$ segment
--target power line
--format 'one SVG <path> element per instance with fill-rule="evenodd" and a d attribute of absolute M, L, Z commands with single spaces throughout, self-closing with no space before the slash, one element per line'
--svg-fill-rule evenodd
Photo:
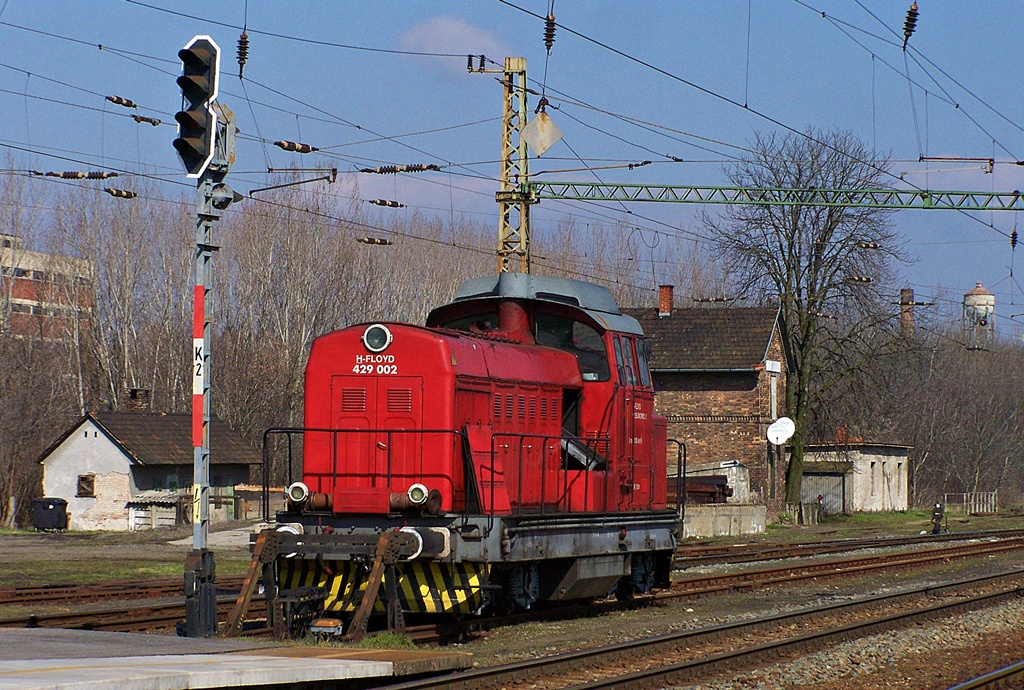
<path fill-rule="evenodd" d="M 746 106 L 731 98 L 672 73 L 666 70 L 562 24 L 558 24 L 559 28 L 585 41 L 593 44 L 612 53 L 723 102 L 746 111 L 797 136 L 802 137 L 876 171 L 885 176 L 899 179 L 894 173 L 872 162 L 859 159 L 845 151 L 840 150 L 767 114 L 756 109 Z M 535 18 L 542 18 L 536 13 L 516 5 L 508 0 L 497 0 L 498 2 Z M 998 233 L 1008 237 L 1008 233 L 1001 231 L 964 211 L 959 211 L 965 216 Z M 906 184 L 919 191 L 927 191 L 922 188 L 902 180 Z"/>
<path fill-rule="evenodd" d="M 443 53 L 379 48 L 326 41 L 259 30 L 219 21 L 213 20 L 205 16 L 201 17 L 156 6 L 136 0 L 124 0 L 130 4 L 179 17 L 236 30 L 245 30 L 250 33 L 274 38 L 319 46 L 376 53 L 412 56 L 455 58 L 466 60 L 466 53 Z M 485 58 L 490 64 L 501 65 L 493 60 Z"/>

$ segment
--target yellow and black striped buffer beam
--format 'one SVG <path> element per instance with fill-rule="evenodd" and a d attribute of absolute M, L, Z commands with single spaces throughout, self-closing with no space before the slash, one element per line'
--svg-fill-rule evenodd
<path fill-rule="evenodd" d="M 479 609 L 483 602 L 483 588 L 489 567 L 485 564 L 466 563 L 409 562 L 397 564 L 398 585 L 403 611 L 411 613 L 470 613 Z M 329 612 L 350 613 L 355 611 L 354 593 L 366 590 L 368 571 L 350 561 L 319 561 L 305 559 L 281 558 L 278 562 L 278 586 L 281 591 L 307 586 L 320 586 L 328 592 L 324 609 Z M 382 599 L 378 597 L 373 610 L 379 614 L 385 611 Z M 386 575 L 380 591 L 386 591 Z"/>

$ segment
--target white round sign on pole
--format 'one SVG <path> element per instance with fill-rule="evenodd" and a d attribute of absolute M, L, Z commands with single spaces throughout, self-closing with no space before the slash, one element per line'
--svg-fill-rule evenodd
<path fill-rule="evenodd" d="M 795 424 L 789 417 L 781 417 L 767 428 L 767 438 L 771 443 L 776 445 L 783 444 L 792 437 L 795 432 Z"/>

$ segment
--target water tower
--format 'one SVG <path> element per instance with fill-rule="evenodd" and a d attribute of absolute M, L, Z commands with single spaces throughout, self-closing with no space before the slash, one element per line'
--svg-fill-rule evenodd
<path fill-rule="evenodd" d="M 972 340 L 991 337 L 993 330 L 993 316 L 995 308 L 995 295 L 984 288 L 981 282 L 977 282 L 975 287 L 963 295 L 963 312 L 964 326 L 971 334 Z"/>

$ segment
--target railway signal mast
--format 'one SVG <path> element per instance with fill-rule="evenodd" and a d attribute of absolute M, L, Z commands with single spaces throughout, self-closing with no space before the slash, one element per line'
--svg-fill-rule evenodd
<path fill-rule="evenodd" d="M 213 224 L 220 216 L 215 212 L 224 210 L 241 197 L 223 182 L 235 158 L 235 118 L 230 109 L 216 102 L 220 62 L 220 48 L 208 35 L 194 37 L 178 54 L 184 70 L 177 82 L 182 91 L 183 109 L 175 115 L 178 126 L 178 136 L 173 143 L 185 167 L 188 178 L 197 180 L 192 380 L 193 384 L 192 435 L 194 453 L 194 473 L 192 491 L 193 550 L 188 554 L 185 565 L 186 631 L 189 637 L 208 637 L 217 634 L 217 613 L 214 583 L 215 571 L 213 554 L 208 548 L 210 488 L 210 350 L 211 322 L 208 309 L 212 302 L 213 254 L 218 248 L 213 241 Z"/>

